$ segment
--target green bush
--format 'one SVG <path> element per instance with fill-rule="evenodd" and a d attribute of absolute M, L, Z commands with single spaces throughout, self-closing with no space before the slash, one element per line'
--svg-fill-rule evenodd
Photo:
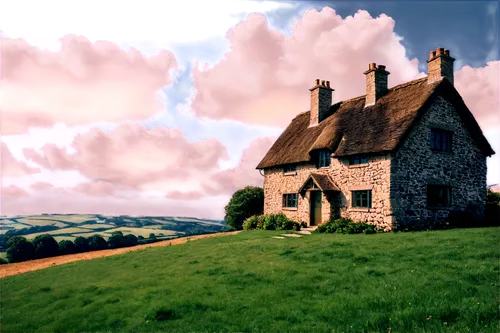
<path fill-rule="evenodd" d="M 284 213 L 281 212 L 277 214 L 259 215 L 255 215 L 250 217 L 246 219 L 242 226 L 244 230 L 300 230 L 300 224 L 289 219 Z"/>
<path fill-rule="evenodd" d="M 87 238 L 80 236 L 76 238 L 74 243 L 75 245 L 75 253 L 81 253 L 89 251 L 89 241 Z"/>
<path fill-rule="evenodd" d="M 353 234 L 357 234 L 361 233 L 370 234 L 376 233 L 375 226 L 367 223 L 355 222 L 349 219 L 339 218 L 341 219 L 333 219 L 319 226 L 314 232 L 321 233 L 334 233 Z"/>
<path fill-rule="evenodd" d="M 34 250 L 33 245 L 31 242 L 20 236 L 9 237 L 9 239 L 7 242 L 7 255 L 8 261 L 12 263 L 16 262 L 20 262 L 33 259 L 34 257 Z"/>
<path fill-rule="evenodd" d="M 108 248 L 108 245 L 105 239 L 102 237 L 98 235 L 93 235 L 88 238 L 88 243 L 90 251 L 103 250 Z"/>
<path fill-rule="evenodd" d="M 32 242 L 34 250 L 34 257 L 38 259 L 40 258 L 44 258 L 56 256 L 59 254 L 59 245 L 52 235 L 45 234 L 35 237 Z"/>
<path fill-rule="evenodd" d="M 128 246 L 134 246 L 138 244 L 138 237 L 134 236 L 136 235 L 129 234 L 127 235 L 126 235 L 124 240 L 127 247 Z"/>
<path fill-rule="evenodd" d="M 5 258 L 1 258 L 0 256 L 0 265 L 7 264 L 8 264 L 8 262 Z"/>
<path fill-rule="evenodd" d="M 62 255 L 68 254 L 72 254 L 76 252 L 76 248 L 74 243 L 70 240 L 61 240 L 63 241 L 59 242 L 59 253 Z"/>
<path fill-rule="evenodd" d="M 122 232 L 120 231 L 116 231 L 112 233 L 107 242 L 109 248 L 113 249 L 127 246 L 126 244 L 125 237 L 124 237 Z"/>
<path fill-rule="evenodd" d="M 485 212 L 485 220 L 484 222 L 486 226 L 500 226 L 500 192 L 495 192 L 490 189 L 488 189 L 486 201 Z"/>
<path fill-rule="evenodd" d="M 254 215 L 258 215 L 263 213 L 264 203 L 264 190 L 259 187 L 248 186 L 235 192 L 225 208 L 225 220 L 228 225 L 238 230 L 241 230 L 243 224 L 246 219 Z"/>
<path fill-rule="evenodd" d="M 149 239 L 154 240 L 156 240 L 156 235 L 154 233 L 150 233 L 149 235 Z"/>
<path fill-rule="evenodd" d="M 303 228 L 307 228 L 307 223 L 303 221 L 300 223 L 300 227 Z"/>

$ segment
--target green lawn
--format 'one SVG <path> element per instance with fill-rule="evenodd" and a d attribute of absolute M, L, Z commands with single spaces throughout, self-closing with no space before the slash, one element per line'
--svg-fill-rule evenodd
<path fill-rule="evenodd" d="M 11 277 L 0 279 L 1 297 L 1 332 L 217 332 L 469 332 L 500 332 L 499 320 L 500 290 L 500 227 L 429 232 L 364 235 L 315 234 L 299 238 L 271 239 L 280 232 L 252 231 L 230 236 L 200 240 L 176 246 L 153 248 L 105 258 L 72 263 Z"/>

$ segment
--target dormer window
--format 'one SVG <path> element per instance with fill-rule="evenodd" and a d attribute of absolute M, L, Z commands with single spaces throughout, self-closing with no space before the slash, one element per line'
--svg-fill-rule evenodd
<path fill-rule="evenodd" d="M 331 153 L 327 150 L 321 150 L 323 151 L 319 151 L 318 158 L 318 162 L 317 167 L 320 168 L 325 167 L 329 167 L 331 163 Z"/>
<path fill-rule="evenodd" d="M 367 164 L 368 162 L 368 156 L 366 155 L 355 155 L 350 158 L 350 165 L 354 165 Z"/>
<path fill-rule="evenodd" d="M 296 172 L 296 168 L 297 169 L 295 164 L 288 164 L 290 165 L 285 165 L 283 169 L 284 169 L 284 173 L 289 173 Z"/>
<path fill-rule="evenodd" d="M 431 150 L 437 152 L 451 152 L 452 144 L 452 132 L 440 129 L 436 129 L 434 127 L 431 131 L 430 136 L 430 140 Z"/>

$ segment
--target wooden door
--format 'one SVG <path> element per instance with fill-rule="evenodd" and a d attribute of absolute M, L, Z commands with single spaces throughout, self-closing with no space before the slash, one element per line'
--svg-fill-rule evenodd
<path fill-rule="evenodd" d="M 310 224 L 311 226 L 315 225 L 319 225 L 321 222 L 322 216 L 321 218 L 322 204 L 322 192 L 320 191 L 311 191 L 310 194 Z"/>

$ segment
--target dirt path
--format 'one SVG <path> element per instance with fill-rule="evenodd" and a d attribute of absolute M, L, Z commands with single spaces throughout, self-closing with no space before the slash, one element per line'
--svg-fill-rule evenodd
<path fill-rule="evenodd" d="M 0 265 L 0 278 L 13 275 L 21 274 L 27 272 L 81 260 L 88 260 L 125 253 L 127 252 L 140 250 L 151 247 L 167 246 L 171 244 L 176 245 L 186 243 L 187 240 L 194 240 L 219 236 L 232 235 L 239 233 L 240 231 L 231 232 L 208 234 L 193 236 L 178 238 L 171 240 L 157 242 L 155 243 L 140 245 L 132 247 L 106 250 L 88 252 L 54 257 L 9 264 L 4 265 Z"/>

